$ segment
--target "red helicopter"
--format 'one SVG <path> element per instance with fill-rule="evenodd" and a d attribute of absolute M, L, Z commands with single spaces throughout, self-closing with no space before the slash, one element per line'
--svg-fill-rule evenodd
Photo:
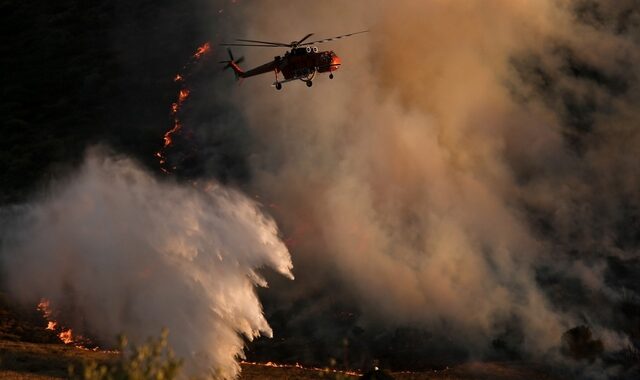
<path fill-rule="evenodd" d="M 273 61 L 244 72 L 239 66 L 244 57 L 235 60 L 229 47 L 227 51 L 230 59 L 219 62 L 227 64 L 223 69 L 231 68 L 234 72 L 237 79 L 250 77 L 270 72 L 274 72 L 276 80 L 273 84 L 277 90 L 282 89 L 282 83 L 299 79 L 305 82 L 308 87 L 312 86 L 312 81 L 317 73 L 329 73 L 329 78 L 333 80 L 333 72 L 341 66 L 341 59 L 332 51 L 321 51 L 314 45 L 359 34 L 369 32 L 367 30 L 309 42 L 304 42 L 314 34 L 311 33 L 299 40 L 288 43 L 273 42 L 242 39 L 238 39 L 241 43 L 222 43 L 221 46 L 245 46 L 254 47 L 291 48 L 282 56 L 276 56 Z M 282 73 L 284 79 L 280 80 L 277 73 Z"/>

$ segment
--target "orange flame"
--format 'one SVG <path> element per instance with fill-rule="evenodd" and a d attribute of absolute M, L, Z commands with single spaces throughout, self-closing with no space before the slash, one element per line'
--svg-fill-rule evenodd
<path fill-rule="evenodd" d="M 211 47 L 209 42 L 207 42 L 205 43 L 199 47 L 193 56 L 193 58 L 198 59 L 199 59 L 210 51 Z"/>
<path fill-rule="evenodd" d="M 52 312 L 50 308 L 50 301 L 46 299 L 42 298 L 37 307 L 37 311 L 38 310 L 42 312 L 45 319 L 49 320 L 52 315 Z"/>
<path fill-rule="evenodd" d="M 65 329 L 61 327 L 58 322 L 54 320 L 54 313 L 49 300 L 43 298 L 37 306 L 37 310 L 42 311 L 43 316 L 47 322 L 46 330 L 50 330 L 55 332 L 59 329 L 60 333 L 57 333 L 58 338 L 65 344 L 73 344 L 80 348 L 86 348 L 83 346 L 79 343 L 87 344 L 85 343 L 90 343 L 89 340 L 81 336 L 74 336 L 72 329 Z"/>
<path fill-rule="evenodd" d="M 182 123 L 178 116 L 184 103 L 188 98 L 190 94 L 190 89 L 186 86 L 184 73 L 179 73 L 173 78 L 174 82 L 178 82 L 182 83 L 182 88 L 180 88 L 176 101 L 171 104 L 170 111 L 173 120 L 173 124 L 172 128 L 165 132 L 163 136 L 163 145 L 161 149 L 154 154 L 159 160 L 160 168 L 164 173 L 169 173 L 169 170 L 164 166 L 167 162 L 166 153 L 166 149 L 172 145 L 174 140 L 173 136 L 179 133 L 182 129 Z M 209 42 L 207 42 L 198 47 L 192 57 L 193 61 L 188 64 L 184 67 L 185 70 L 189 68 L 191 64 L 195 63 L 211 51 L 211 46 Z"/>
<path fill-rule="evenodd" d="M 72 334 L 72 329 L 68 329 L 68 330 L 62 332 L 58 334 L 58 336 L 64 344 L 69 344 L 74 342 L 73 332 Z"/>
<path fill-rule="evenodd" d="M 166 148 L 172 144 L 172 135 L 179 131 L 182 127 L 180 123 L 176 121 L 176 122 L 173 128 L 166 132 L 164 136 L 164 146 L 162 147 Z"/>
<path fill-rule="evenodd" d="M 185 100 L 186 100 L 190 93 L 190 90 L 185 88 L 186 89 L 181 89 L 179 92 L 178 100 L 178 104 L 180 107 Z"/>
<path fill-rule="evenodd" d="M 262 367 L 283 368 L 293 368 L 325 373 L 339 374 L 353 376 L 361 376 L 362 374 L 358 372 L 354 371 L 344 370 L 340 370 L 328 367 L 323 368 L 317 367 L 305 367 L 298 363 L 292 364 L 278 364 L 270 361 L 265 363 L 242 361 L 241 363 L 245 365 L 258 366 Z"/>

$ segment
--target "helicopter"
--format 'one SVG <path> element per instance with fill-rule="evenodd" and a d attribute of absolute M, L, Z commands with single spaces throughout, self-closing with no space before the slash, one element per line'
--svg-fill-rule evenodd
<path fill-rule="evenodd" d="M 242 70 L 239 65 L 245 58 L 241 57 L 235 60 L 231 49 L 227 48 L 229 60 L 219 61 L 225 64 L 223 71 L 231 67 L 237 80 L 271 72 L 275 73 L 275 81 L 272 85 L 278 90 L 282 90 L 282 84 L 290 81 L 301 80 L 310 88 L 313 84 L 313 80 L 317 73 L 329 73 L 329 78 L 334 79 L 334 73 L 341 65 L 341 59 L 332 51 L 321 51 L 314 45 L 368 32 L 367 30 L 357 32 L 319 40 L 306 42 L 314 33 L 308 34 L 299 40 L 287 43 L 242 39 L 237 39 L 238 43 L 220 43 L 221 46 L 268 47 L 275 48 L 290 48 L 283 56 L 275 56 L 272 61 L 246 71 Z M 277 76 L 282 73 L 282 79 Z"/>

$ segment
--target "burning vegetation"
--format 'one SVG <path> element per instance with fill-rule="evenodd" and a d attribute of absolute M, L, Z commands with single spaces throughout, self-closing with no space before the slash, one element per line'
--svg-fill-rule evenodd
<path fill-rule="evenodd" d="M 41 312 L 43 317 L 47 323 L 45 329 L 54 332 L 61 342 L 68 345 L 72 345 L 80 349 L 97 351 L 99 350 L 98 346 L 93 344 L 89 339 L 81 335 L 75 334 L 71 328 L 64 327 L 57 319 L 56 314 L 52 308 L 50 300 L 44 298 L 41 299 L 36 308 Z"/>
<path fill-rule="evenodd" d="M 354 371 L 344 370 L 340 370 L 330 367 L 322 367 L 304 366 L 298 363 L 292 364 L 280 364 L 269 361 L 265 363 L 254 362 L 246 361 L 242 361 L 242 365 L 246 367 L 249 366 L 255 367 L 272 368 L 292 369 L 296 369 L 308 371 L 315 372 L 328 375 L 338 375 L 351 376 L 358 377 L 362 375 L 360 372 Z"/>
<path fill-rule="evenodd" d="M 195 52 L 191 57 L 190 61 L 183 67 L 182 71 L 173 78 L 174 82 L 180 84 L 180 88 L 178 92 L 176 100 L 171 104 L 170 111 L 172 122 L 172 127 L 163 134 L 163 144 L 160 150 L 155 153 L 160 165 L 160 169 L 165 173 L 169 173 L 176 169 L 176 166 L 168 163 L 167 156 L 167 151 L 174 143 L 175 136 L 181 134 L 183 129 L 183 123 L 180 117 L 180 113 L 187 99 L 189 98 L 191 91 L 186 80 L 190 75 L 193 66 L 199 62 L 204 57 L 210 54 L 211 50 L 211 46 L 208 41 L 197 48 Z"/>
<path fill-rule="evenodd" d="M 74 343 L 73 334 L 72 329 L 58 328 L 58 322 L 54 320 L 53 313 L 50 301 L 46 299 L 42 299 L 37 306 L 37 310 L 41 312 L 43 317 L 47 322 L 46 329 L 55 332 L 62 342 L 66 344 L 70 344 Z"/>

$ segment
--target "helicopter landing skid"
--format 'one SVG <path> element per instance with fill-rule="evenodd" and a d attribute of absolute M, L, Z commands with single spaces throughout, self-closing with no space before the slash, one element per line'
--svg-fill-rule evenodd
<path fill-rule="evenodd" d="M 300 80 L 306 83 L 308 87 L 312 87 L 312 80 L 315 76 L 316 72 L 314 71 L 312 74 L 304 76 L 299 76 L 287 79 L 282 80 L 278 80 L 277 74 L 276 76 L 276 80 L 273 84 L 272 82 L 272 87 L 274 87 L 278 90 L 282 89 L 282 84 L 288 82 L 294 81 L 296 80 Z"/>
<path fill-rule="evenodd" d="M 279 81 L 277 81 L 273 82 L 271 86 L 274 87 L 279 90 L 282 88 L 282 84 L 285 83 L 298 79 L 299 78 L 293 78 L 291 79 L 287 79 Z"/>

